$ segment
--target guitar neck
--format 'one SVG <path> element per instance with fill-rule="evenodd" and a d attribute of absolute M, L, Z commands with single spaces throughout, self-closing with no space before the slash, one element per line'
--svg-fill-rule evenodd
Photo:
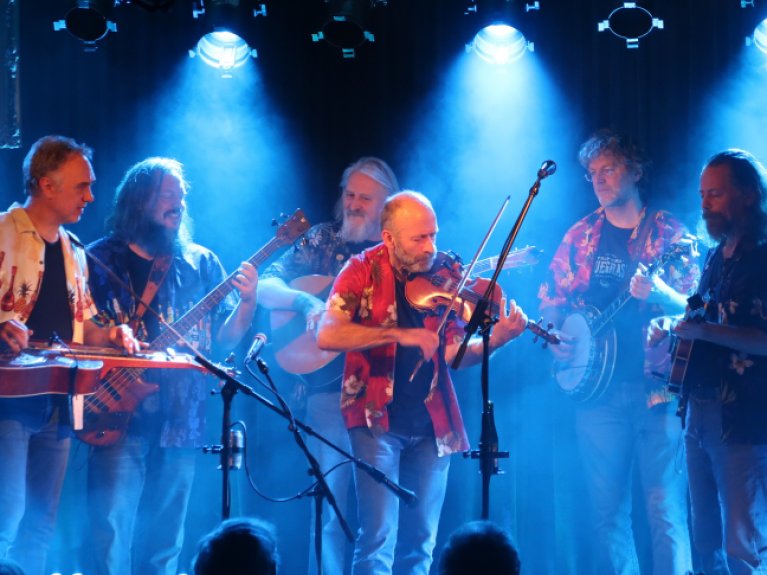
<path fill-rule="evenodd" d="M 231 274 L 199 302 L 171 325 L 175 331 L 183 336 L 197 324 L 234 290 L 233 280 L 237 273 L 236 271 Z M 283 244 L 277 238 L 273 239 L 247 261 L 256 268 L 261 264 Z M 151 343 L 149 350 L 162 350 L 177 343 L 177 338 L 173 330 L 167 329 Z"/>

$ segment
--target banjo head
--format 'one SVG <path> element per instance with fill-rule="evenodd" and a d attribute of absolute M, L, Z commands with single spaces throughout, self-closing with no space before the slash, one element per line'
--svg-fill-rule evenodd
<path fill-rule="evenodd" d="M 579 312 L 575 312 L 566 318 L 559 332 L 572 337 L 576 337 L 573 359 L 568 363 L 555 363 L 554 369 L 557 382 L 563 391 L 570 394 L 578 393 L 580 387 L 586 382 L 591 370 L 591 361 L 593 357 L 593 349 L 590 324 L 586 314 Z"/>

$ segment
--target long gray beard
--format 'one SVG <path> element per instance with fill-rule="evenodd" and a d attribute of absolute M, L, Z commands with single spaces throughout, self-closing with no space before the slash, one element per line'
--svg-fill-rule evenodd
<path fill-rule="evenodd" d="M 348 219 L 344 218 L 341 230 L 340 229 L 339 236 L 347 242 L 355 243 L 359 243 L 367 240 L 375 230 L 372 223 L 366 220 L 361 225 L 354 225 L 350 224 Z"/>

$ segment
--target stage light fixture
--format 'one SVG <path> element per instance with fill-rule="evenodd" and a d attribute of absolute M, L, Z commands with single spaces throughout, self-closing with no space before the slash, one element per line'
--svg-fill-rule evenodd
<path fill-rule="evenodd" d="M 374 34 L 366 29 L 366 20 L 370 10 L 377 4 L 386 5 L 386 0 L 325 0 L 328 5 L 327 14 L 320 31 L 311 35 L 313 42 L 324 40 L 334 47 L 341 49 L 344 58 L 354 58 L 355 50 L 366 41 L 375 42 Z"/>
<path fill-rule="evenodd" d="M 500 0 L 492 2 L 480 2 L 474 1 L 466 10 L 465 15 L 476 14 L 482 26 L 471 42 L 465 46 L 467 53 L 474 51 L 479 57 L 488 62 L 500 65 L 508 64 L 520 58 L 527 51 L 534 52 L 534 43 L 528 41 L 520 30 L 513 26 L 512 2 L 508 0 Z M 539 2 L 525 5 L 525 12 L 540 9 Z"/>
<path fill-rule="evenodd" d="M 748 36 L 746 39 L 746 45 L 749 46 L 754 45 L 762 51 L 762 52 L 767 54 L 767 18 L 757 25 L 752 36 Z"/>
<path fill-rule="evenodd" d="M 639 39 L 648 35 L 654 28 L 663 29 L 664 25 L 663 20 L 653 17 L 649 11 L 633 2 L 624 2 L 624 4 L 611 12 L 607 19 L 598 23 L 598 32 L 608 30 L 618 37 L 626 40 L 627 48 L 634 49 L 639 48 Z"/>
<path fill-rule="evenodd" d="M 74 0 L 65 14 L 65 19 L 54 22 L 54 30 L 58 31 L 66 29 L 76 38 L 85 42 L 85 51 L 96 51 L 95 42 L 103 38 L 109 31 L 116 32 L 117 28 L 115 23 L 109 20 L 112 12 L 119 0 Z"/>
<path fill-rule="evenodd" d="M 243 65 L 252 58 L 257 58 L 257 51 L 250 46 L 249 40 L 252 40 L 252 20 L 259 16 L 266 16 L 267 12 L 265 4 L 248 4 L 235 0 L 209 0 L 205 2 L 201 1 L 193 4 L 193 18 L 204 18 L 208 32 L 204 34 L 194 49 L 189 50 L 189 57 L 199 56 L 202 61 L 211 66 L 220 69 L 224 78 L 232 78 L 231 70 Z"/>

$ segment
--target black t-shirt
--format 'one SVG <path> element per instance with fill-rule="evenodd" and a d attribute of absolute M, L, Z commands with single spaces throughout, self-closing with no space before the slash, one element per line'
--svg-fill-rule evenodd
<path fill-rule="evenodd" d="M 70 295 L 67 288 L 65 267 L 61 239 L 53 243 L 45 242 L 45 269 L 36 302 L 25 325 L 34 332 L 32 338 L 41 340 L 50 338 L 54 332 L 63 340 L 71 343 L 73 336 L 72 317 L 69 297 Z M 30 291 L 27 297 L 31 297 L 36 286 L 25 286 L 24 289 Z"/>
<path fill-rule="evenodd" d="M 618 228 L 605 219 L 593 265 L 591 278 L 588 290 L 584 295 L 584 301 L 602 311 L 614 300 L 623 289 L 627 275 L 632 276 L 636 273 L 636 269 L 628 269 L 632 259 L 628 249 L 628 242 L 635 228 Z M 617 359 L 612 381 L 633 380 L 643 377 L 644 361 L 644 353 L 642 337 L 643 320 L 639 312 L 638 301 L 632 297 L 614 317 L 612 323 L 617 333 Z M 606 326 L 602 331 L 606 330 L 611 326 Z"/>
<path fill-rule="evenodd" d="M 398 344 L 396 350 L 393 400 L 387 407 L 389 419 L 389 431 L 405 436 L 424 436 L 433 434 L 432 421 L 424 402 L 429 393 L 434 371 L 434 362 L 430 360 L 422 365 L 411 383 L 409 380 L 421 356 L 419 347 L 404 347 Z M 400 328 L 424 328 L 423 315 L 409 304 L 405 296 L 404 283 L 397 280 L 395 285 L 397 308 L 397 323 Z"/>

